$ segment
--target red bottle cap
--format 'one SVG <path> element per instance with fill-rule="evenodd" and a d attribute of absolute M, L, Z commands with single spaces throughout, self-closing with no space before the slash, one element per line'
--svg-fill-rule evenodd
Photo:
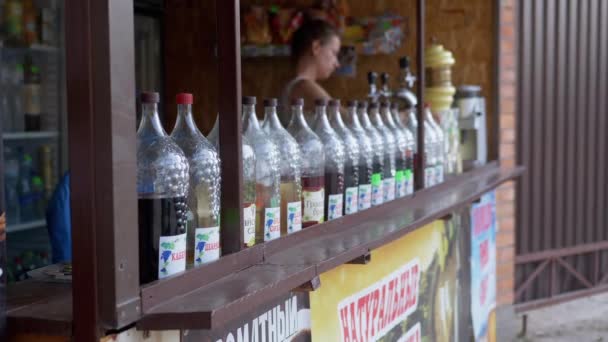
<path fill-rule="evenodd" d="M 193 95 L 190 93 L 180 93 L 176 95 L 176 103 L 179 104 L 193 104 Z"/>

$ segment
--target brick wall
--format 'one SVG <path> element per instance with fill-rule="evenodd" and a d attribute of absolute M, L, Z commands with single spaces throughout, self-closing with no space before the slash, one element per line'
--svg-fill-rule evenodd
<path fill-rule="evenodd" d="M 499 114 L 500 134 L 499 149 L 501 166 L 511 167 L 516 164 L 516 115 L 515 111 L 516 105 L 516 33 L 516 0 L 500 0 L 500 21 L 499 84 Z M 497 302 L 498 306 L 512 304 L 514 297 L 514 283 L 515 229 L 515 185 L 512 181 L 500 187 L 497 191 L 497 212 L 499 228 L 497 236 Z"/>

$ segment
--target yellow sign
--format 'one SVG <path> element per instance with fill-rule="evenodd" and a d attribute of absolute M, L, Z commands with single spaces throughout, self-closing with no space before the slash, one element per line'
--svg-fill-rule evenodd
<path fill-rule="evenodd" d="M 451 224 L 446 224 L 442 221 L 436 221 L 409 234 L 402 238 L 371 252 L 371 262 L 366 265 L 344 265 L 321 275 L 321 288 L 311 293 L 311 326 L 313 341 L 387 341 L 412 342 L 427 339 L 434 341 L 450 341 L 454 335 L 456 321 L 455 317 L 457 282 L 458 254 L 456 231 Z"/>

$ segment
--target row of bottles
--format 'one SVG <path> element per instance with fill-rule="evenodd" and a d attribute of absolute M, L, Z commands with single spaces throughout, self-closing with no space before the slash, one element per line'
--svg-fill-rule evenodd
<path fill-rule="evenodd" d="M 414 134 L 401 122 L 397 107 L 387 103 L 348 101 L 344 120 L 339 100 L 317 100 L 314 120 L 311 128 L 304 117 L 302 98 L 291 103 L 291 121 L 286 129 L 279 123 L 276 99 L 265 99 L 264 104 L 264 121 L 260 125 L 255 112 L 256 97 L 243 97 L 242 106 L 244 247 L 271 240 L 307 227 L 375 206 L 413 193 L 413 165 L 415 146 Z M 155 93 L 142 93 L 142 117 L 137 133 L 139 220 L 141 282 L 145 283 L 183 271 L 188 265 L 197 266 L 218 259 L 221 253 L 219 212 L 220 208 L 220 162 L 217 150 L 220 142 L 216 126 L 206 139 L 195 125 L 192 115 L 192 94 L 180 94 L 176 97 L 178 117 L 171 135 L 167 135 L 158 118 L 159 95 Z"/>
<path fill-rule="evenodd" d="M 396 113 L 393 117 L 393 124 L 385 118 L 384 124 L 390 127 L 394 125 L 402 126 L 400 113 L 405 113 L 407 131 L 411 134 L 413 140 L 417 143 L 418 122 L 416 116 L 417 99 L 412 89 L 415 79 L 410 70 L 408 57 L 402 57 L 399 61 L 400 74 L 398 87 L 392 92 L 390 88 L 390 76 L 386 73 L 380 73 L 381 88 L 376 85 L 378 74 L 374 72 L 368 72 L 369 93 L 367 97 L 372 103 L 370 107 L 370 116 L 375 126 L 379 126 L 379 122 L 375 115 L 377 102 L 386 103 L 393 100 L 392 110 Z M 446 134 L 442 128 L 435 119 L 428 104 L 424 104 L 424 119 L 423 126 L 425 134 L 424 166 L 424 187 L 431 187 L 444 181 L 445 165 L 448 161 L 446 149 Z M 402 146 L 407 137 L 400 137 L 396 133 L 393 139 L 385 134 L 384 138 L 389 150 L 393 144 Z M 391 189 L 392 176 L 392 164 L 384 172 L 384 182 L 386 189 Z M 395 179 L 398 185 L 402 176 L 399 172 L 400 166 L 396 165 Z M 418 160 L 418 151 L 414 146 L 412 162 Z"/>

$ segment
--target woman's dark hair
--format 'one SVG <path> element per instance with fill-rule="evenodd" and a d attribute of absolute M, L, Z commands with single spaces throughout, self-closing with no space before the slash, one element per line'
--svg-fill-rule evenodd
<path fill-rule="evenodd" d="M 337 30 L 329 23 L 320 19 L 307 19 L 294 33 L 292 37 L 291 50 L 292 58 L 296 61 L 301 57 L 306 54 L 311 47 L 313 42 L 318 40 L 324 45 L 332 36 L 339 36 Z"/>

